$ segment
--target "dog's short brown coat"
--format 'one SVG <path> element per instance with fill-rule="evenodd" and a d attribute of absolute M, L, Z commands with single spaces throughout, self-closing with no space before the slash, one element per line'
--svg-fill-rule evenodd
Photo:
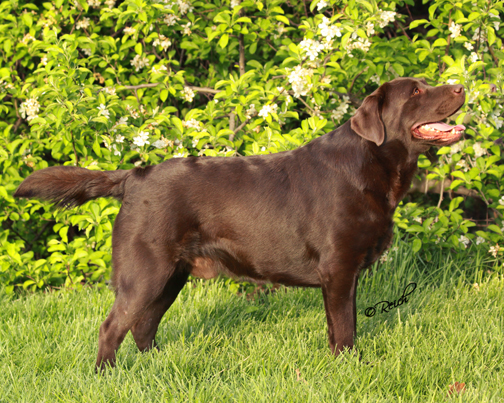
<path fill-rule="evenodd" d="M 424 80 L 401 78 L 385 84 L 367 97 L 352 119 L 337 129 L 295 150 L 269 155 L 232 158 L 198 158 L 172 159 L 156 166 L 125 171 L 99 172 L 71 166 L 48 168 L 34 173 L 24 181 L 16 192 L 15 197 L 40 197 L 66 206 L 79 205 L 95 197 L 112 196 L 122 200 L 122 207 L 115 221 L 113 232 L 113 282 L 117 296 L 112 310 L 100 329 L 97 367 L 115 363 L 115 352 L 130 329 L 140 350 L 150 349 L 155 343 L 154 338 L 161 318 L 174 301 L 190 274 L 208 279 L 222 273 L 258 281 L 267 281 L 297 286 L 321 287 L 327 316 L 330 348 L 336 355 L 346 347 L 351 348 L 356 330 L 356 289 L 359 272 L 371 264 L 382 254 L 392 237 L 392 217 L 395 209 L 409 187 L 416 168 L 418 155 L 433 145 L 455 142 L 458 137 L 423 140 L 412 135 L 412 130 L 420 124 L 439 121 L 456 112 L 464 104 L 465 94 L 461 85 L 428 86 Z"/>

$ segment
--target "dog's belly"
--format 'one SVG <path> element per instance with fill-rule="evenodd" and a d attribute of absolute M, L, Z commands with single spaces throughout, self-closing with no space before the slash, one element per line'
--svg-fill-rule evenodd
<path fill-rule="evenodd" d="M 260 283 L 270 282 L 293 286 L 320 287 L 320 280 L 313 264 L 309 262 L 290 262 L 282 261 L 282 256 L 276 260 L 273 259 L 264 261 L 256 260 L 252 262 L 235 251 L 231 251 L 222 249 L 216 249 L 209 251 L 207 247 L 205 251 L 205 256 L 197 256 L 189 260 L 191 268 L 190 272 L 193 276 L 205 279 L 210 279 L 215 277 L 220 274 L 223 274 L 233 278 Z"/>

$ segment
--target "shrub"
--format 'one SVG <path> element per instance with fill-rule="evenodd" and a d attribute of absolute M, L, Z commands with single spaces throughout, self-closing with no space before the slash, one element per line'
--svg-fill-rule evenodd
<path fill-rule="evenodd" d="M 93 169 L 114 170 L 159 163 L 169 158 L 193 156 L 231 156 L 272 153 L 296 148 L 340 125 L 349 118 L 365 96 L 385 82 L 399 76 L 425 77 L 429 83 L 463 83 L 469 99 L 455 121 L 467 125 L 464 141 L 420 158 L 416 190 L 437 189 L 433 196 L 412 193 L 406 204 L 398 209 L 395 218 L 402 232 L 427 259 L 434 249 L 486 248 L 498 257 L 498 245 L 502 240 L 502 139 L 502 71 L 504 56 L 500 21 L 504 10 L 502 1 L 453 2 L 438 0 L 415 6 L 412 0 L 395 2 L 316 0 L 312 2 L 241 0 L 203 2 L 186 0 L 151 2 L 142 1 L 60 0 L 45 3 L 11 0 L 0 3 L 0 113 L 1 221 L 0 280 L 11 293 L 15 286 L 32 289 L 102 281 L 110 271 L 111 227 L 120 205 L 114 200 L 95 200 L 75 211 L 55 211 L 47 204 L 35 200 L 15 201 L 11 195 L 22 179 L 34 171 L 52 165 L 76 165 Z M 447 192 L 457 197 L 443 200 Z"/>

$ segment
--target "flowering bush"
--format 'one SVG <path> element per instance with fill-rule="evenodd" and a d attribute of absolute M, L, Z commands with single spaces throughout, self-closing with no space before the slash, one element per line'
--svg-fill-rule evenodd
<path fill-rule="evenodd" d="M 120 204 L 110 199 L 95 200 L 76 211 L 54 211 L 49 205 L 36 201 L 15 201 L 11 195 L 22 179 L 38 169 L 57 164 L 76 165 L 93 169 L 125 169 L 188 156 L 231 156 L 272 153 L 296 148 L 342 124 L 377 86 L 398 76 L 425 77 L 429 83 L 462 83 L 469 97 L 456 122 L 467 126 L 465 140 L 451 147 L 444 147 L 419 159 L 420 172 L 407 203 L 398 210 L 395 218 L 404 235 L 412 238 L 414 251 L 429 255 L 434 248 L 461 249 L 482 248 L 497 260 L 503 239 L 501 211 L 504 207 L 501 152 L 503 60 L 501 17 L 504 11 L 502 1 L 453 2 L 438 0 L 415 6 L 411 0 L 394 2 L 314 0 L 311 4 L 278 0 L 170 1 L 58 0 L 42 4 L 11 0 L 0 3 L 0 130 L 1 203 L 0 218 L 0 280 L 11 293 L 16 285 L 32 289 L 97 281 L 106 277 L 110 269 L 111 227 Z"/>

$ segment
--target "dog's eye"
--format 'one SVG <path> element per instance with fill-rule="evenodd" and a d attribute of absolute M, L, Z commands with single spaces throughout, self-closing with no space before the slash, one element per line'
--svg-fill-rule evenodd
<path fill-rule="evenodd" d="M 413 91 L 413 95 L 419 95 L 421 93 L 419 89 L 417 88 L 416 87 Z"/>

